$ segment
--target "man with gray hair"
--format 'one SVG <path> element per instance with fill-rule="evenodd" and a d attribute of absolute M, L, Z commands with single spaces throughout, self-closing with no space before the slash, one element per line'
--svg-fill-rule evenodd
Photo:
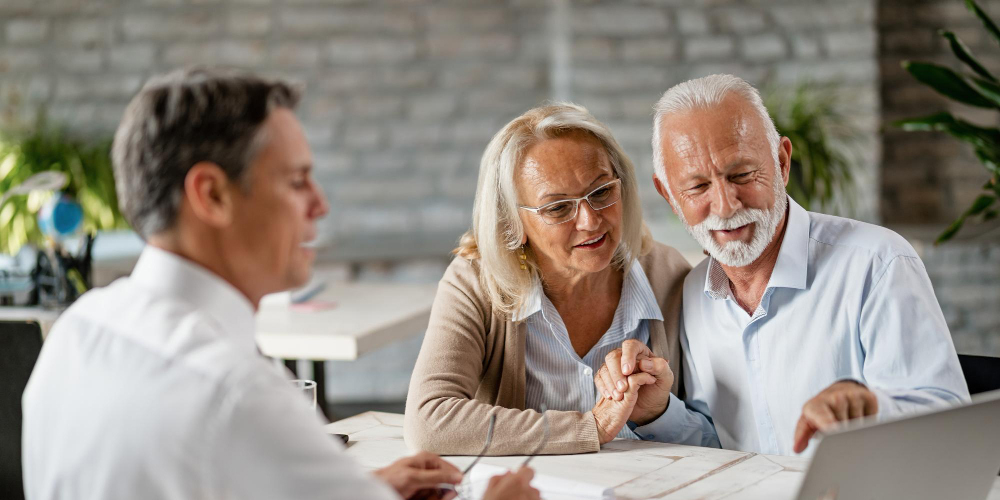
<path fill-rule="evenodd" d="M 343 454 L 343 447 L 323 432 L 321 420 L 279 368 L 258 353 L 254 338 L 254 314 L 262 296 L 306 283 L 315 254 L 316 223 L 330 208 L 313 178 L 311 153 L 294 111 L 300 92 L 288 84 L 225 71 L 196 69 L 179 71 L 151 80 L 129 105 L 114 140 L 113 161 L 122 212 L 147 243 L 130 277 L 86 294 L 62 314 L 50 332 L 23 396 L 23 477 L 27 499 L 257 499 L 438 497 L 440 483 L 457 483 L 463 476 L 454 466 L 427 452 L 403 459 L 370 474 Z M 529 485 L 530 469 L 496 478 L 488 498 L 538 498 Z"/>
<path fill-rule="evenodd" d="M 686 277 L 683 296 L 684 401 L 670 396 L 658 421 L 636 430 L 644 438 L 705 445 L 717 437 L 722 447 L 771 454 L 788 454 L 806 451 L 813 435 L 849 419 L 868 416 L 881 420 L 923 409 L 969 401 L 969 394 L 945 320 L 920 258 L 904 239 L 887 229 L 865 223 L 806 211 L 785 193 L 793 144 L 778 134 L 755 88 L 732 75 L 714 75 L 682 83 L 668 90 L 655 106 L 653 144 L 656 188 L 709 256 Z M 618 379 L 654 361 L 645 346 L 627 344 L 602 368 Z"/>

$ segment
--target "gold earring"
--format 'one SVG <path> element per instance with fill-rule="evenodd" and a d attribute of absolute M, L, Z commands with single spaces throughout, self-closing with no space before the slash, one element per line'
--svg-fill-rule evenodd
<path fill-rule="evenodd" d="M 527 257 L 524 250 L 524 246 L 523 244 L 520 248 L 520 252 L 519 258 L 521 262 L 520 266 L 522 270 L 526 270 L 528 269 L 526 264 L 527 258 Z"/>

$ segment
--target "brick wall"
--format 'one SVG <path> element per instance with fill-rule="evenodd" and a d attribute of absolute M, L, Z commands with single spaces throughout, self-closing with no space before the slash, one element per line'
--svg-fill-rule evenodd
<path fill-rule="evenodd" d="M 754 2 L 735 0 L 692 2 L 675 0 L 630 2 L 554 0 L 471 1 L 419 0 L 5 0 L 0 3 L 0 103 L 9 115 L 15 101 L 22 116 L 31 117 L 37 104 L 46 105 L 52 118 L 79 133 L 100 134 L 113 130 L 129 98 L 151 74 L 187 64 L 229 64 L 304 82 L 308 90 L 300 114 L 315 152 L 319 178 L 334 205 L 323 232 L 342 236 L 416 232 L 455 235 L 468 226 L 479 158 L 487 141 L 502 125 L 524 110 L 553 98 L 578 100 L 611 126 L 647 180 L 652 173 L 649 140 L 652 102 L 671 84 L 713 72 L 734 72 L 758 84 L 768 80 L 792 83 L 802 78 L 842 82 L 857 98 L 858 120 L 870 131 L 877 127 L 878 99 L 874 0 L 829 0 Z M 875 219 L 878 143 L 865 150 L 861 218 Z M 674 221 L 646 182 L 647 214 L 654 224 Z"/>
<path fill-rule="evenodd" d="M 880 87 L 883 119 L 887 125 L 883 137 L 883 182 L 881 208 L 883 221 L 890 224 L 943 224 L 951 221 L 971 204 L 989 176 L 966 145 L 942 133 L 904 132 L 889 125 L 894 120 L 925 115 L 944 110 L 949 110 L 967 119 L 986 125 L 999 123 L 997 112 L 952 103 L 912 78 L 899 64 L 904 60 L 919 60 L 933 62 L 966 71 L 953 55 L 947 44 L 937 33 L 942 28 L 955 32 L 991 71 L 1000 70 L 1000 47 L 984 30 L 976 17 L 966 9 L 963 0 L 878 0 Z M 1000 20 L 1000 1 L 980 0 L 979 4 L 996 18 Z"/>

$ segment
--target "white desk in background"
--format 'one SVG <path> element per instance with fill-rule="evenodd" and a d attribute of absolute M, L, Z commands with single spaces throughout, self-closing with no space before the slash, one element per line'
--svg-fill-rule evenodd
<path fill-rule="evenodd" d="M 536 456 L 530 464 L 536 473 L 613 488 L 618 500 L 657 499 L 756 499 L 767 500 L 794 499 L 808 465 L 807 458 L 765 455 L 744 452 L 641 441 L 616 440 L 603 446 L 598 454 Z M 351 437 L 346 452 L 363 466 L 372 469 L 381 468 L 400 458 L 412 454 L 403 441 L 403 415 L 377 412 L 368 412 L 327 425 L 327 432 L 347 434 Z M 510 468 L 518 466 L 525 457 L 483 457 L 482 463 Z M 460 468 L 470 463 L 473 457 L 445 457 Z M 990 492 L 988 500 L 1000 500 L 1000 478 Z"/>
<path fill-rule="evenodd" d="M 58 309 L 49 309 L 36 306 L 0 306 L 0 321 L 33 321 L 38 322 L 41 328 L 43 339 L 47 334 L 56 320 L 63 310 L 62 308 Z"/>
<path fill-rule="evenodd" d="M 297 359 L 312 360 L 313 377 L 317 382 L 317 405 L 326 412 L 325 379 L 324 362 L 330 360 L 352 360 L 394 342 L 407 339 L 424 331 L 428 322 L 437 284 L 328 282 L 325 289 L 310 300 L 315 303 L 329 303 L 332 307 L 309 311 L 284 303 L 262 303 L 256 317 L 256 341 L 264 356 L 286 359 L 286 366 L 295 374 Z"/>

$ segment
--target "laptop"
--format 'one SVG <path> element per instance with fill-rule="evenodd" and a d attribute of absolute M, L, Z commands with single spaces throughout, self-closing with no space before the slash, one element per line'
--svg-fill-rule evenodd
<path fill-rule="evenodd" d="M 1000 471 L 1000 390 L 974 395 L 971 404 L 883 423 L 852 422 L 837 431 L 825 435 L 819 443 L 798 494 L 798 500 L 875 499 L 905 498 L 909 500 L 986 499 Z"/>

